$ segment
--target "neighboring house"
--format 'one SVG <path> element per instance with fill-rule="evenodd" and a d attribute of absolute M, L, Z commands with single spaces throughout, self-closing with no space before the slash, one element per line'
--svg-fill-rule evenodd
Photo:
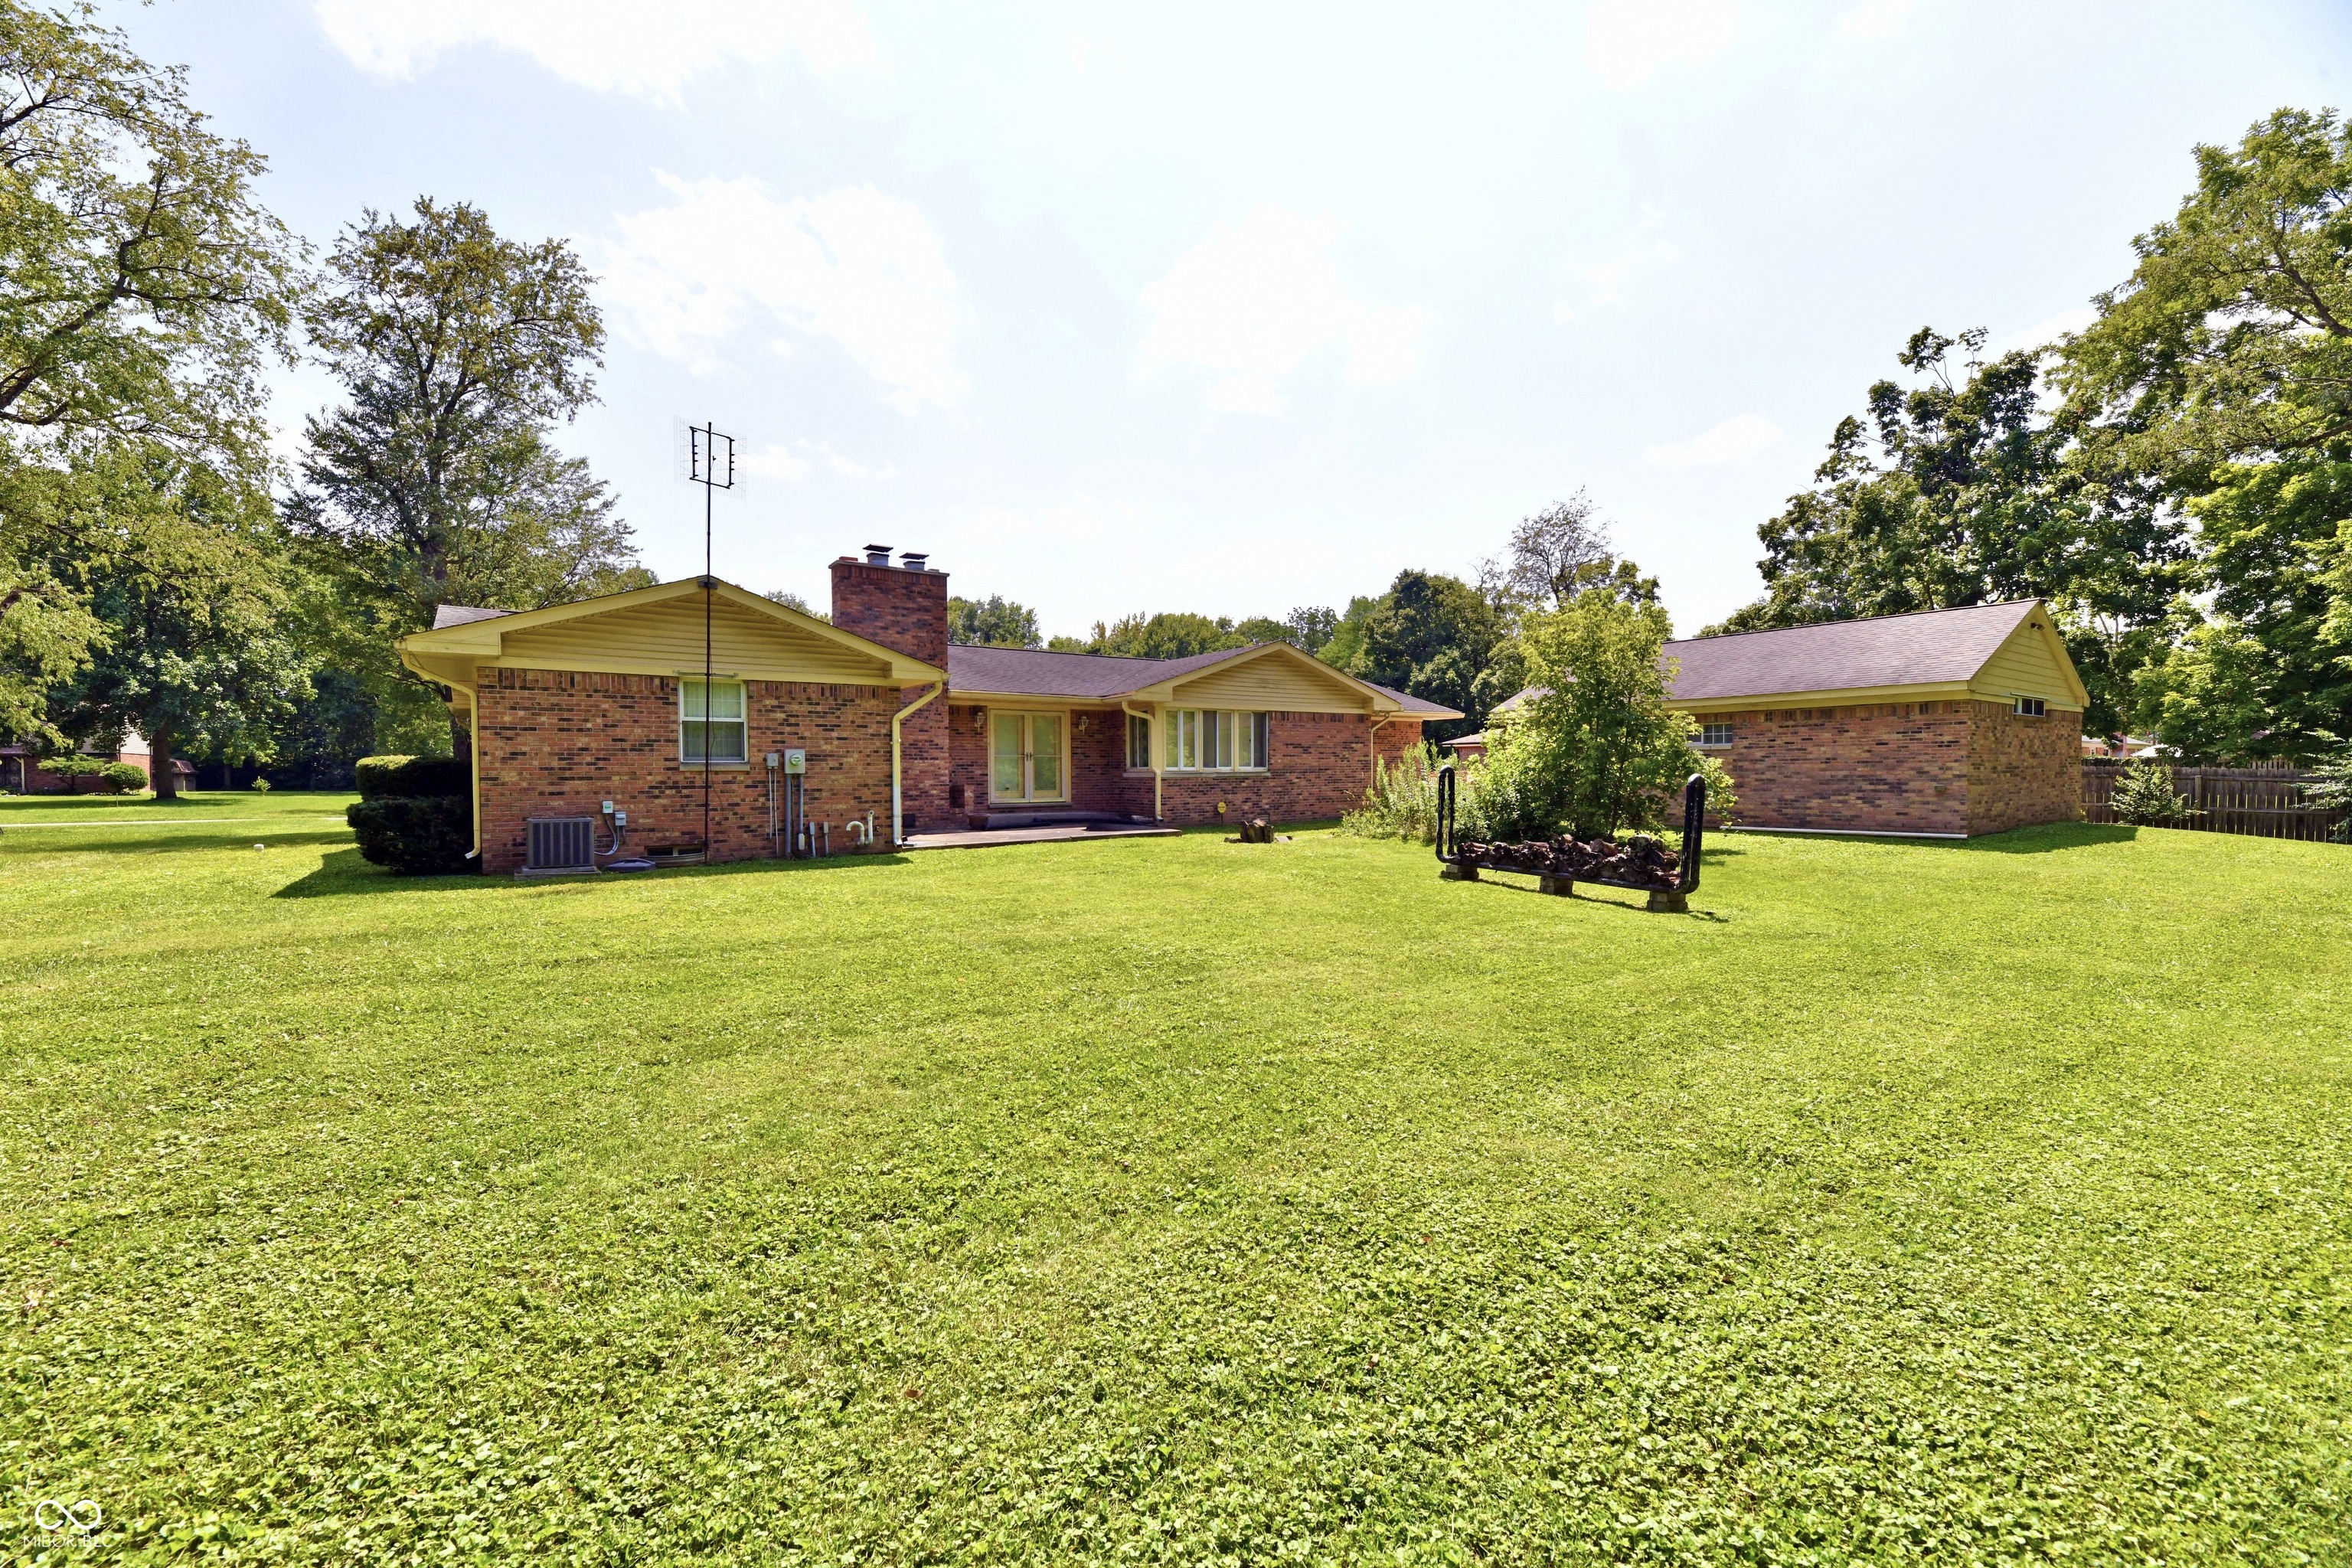
<path fill-rule="evenodd" d="M 95 792 L 100 786 L 95 776 L 58 775 L 41 768 L 39 759 L 24 747 L 0 745 L 0 789 L 23 794 Z M 121 763 L 136 766 L 152 781 L 152 764 L 149 744 L 135 730 L 124 733 L 119 744 L 110 747 L 92 741 L 78 748 L 79 754 L 104 763 Z M 184 759 L 173 759 L 170 766 L 184 788 L 189 786 L 194 777 L 194 766 Z"/>
<path fill-rule="evenodd" d="M 2023 601 L 1668 642 L 1669 705 L 1693 715 L 1697 749 L 1722 758 L 1738 795 L 1738 826 L 1791 831 L 1960 837 L 2080 817 L 2081 717 L 2088 697 L 2041 601 Z M 1499 718 L 1542 691 L 1531 687 L 1496 710 Z"/>
<path fill-rule="evenodd" d="M 521 868 L 530 817 L 595 816 L 605 800 L 628 813 L 636 848 L 700 844 L 705 748 L 713 771 L 710 858 L 729 860 L 772 854 L 769 755 L 803 750 L 805 818 L 830 825 L 833 848 L 847 847 L 846 823 L 872 819 L 879 841 L 986 825 L 990 817 L 1105 815 L 1191 825 L 1254 815 L 1287 822 L 1333 817 L 1362 799 L 1375 756 L 1393 759 L 1418 742 L 1423 721 L 1458 717 L 1453 710 L 1352 679 L 1280 642 L 1166 661 L 949 645 L 946 576 L 909 552 L 894 566 L 882 546 L 835 561 L 829 624 L 728 584 L 693 579 L 542 610 L 512 613 L 443 605 L 433 629 L 400 639 L 403 662 L 445 687 L 474 738 L 476 845 L 487 870 Z M 713 678 L 703 722 L 706 612 Z"/>

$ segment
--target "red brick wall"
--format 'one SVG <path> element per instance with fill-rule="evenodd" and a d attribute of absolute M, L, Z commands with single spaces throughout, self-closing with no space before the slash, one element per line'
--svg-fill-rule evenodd
<path fill-rule="evenodd" d="M 2080 716 L 2056 710 L 2041 718 L 2019 717 L 2005 703 L 1974 702 L 1968 762 L 1969 831 L 1973 835 L 2002 832 L 2021 826 L 2081 817 Z"/>
<path fill-rule="evenodd" d="M 702 835 L 702 768 L 679 763 L 677 682 L 667 678 L 484 668 L 478 671 L 482 838 L 485 870 L 509 873 L 523 865 L 528 817 L 595 815 L 605 798 L 630 814 L 629 843 L 635 848 L 698 842 Z M 890 688 L 752 681 L 747 684 L 748 767 L 711 769 L 713 858 L 736 859 L 769 855 L 766 752 L 807 749 L 806 816 L 832 825 L 832 848 L 846 851 L 845 822 L 870 814 L 886 847 L 889 832 L 890 720 L 899 695 Z"/>
<path fill-rule="evenodd" d="M 1256 816 L 1289 823 L 1332 819 L 1360 805 L 1370 777 L 1365 733 L 1371 721 L 1362 716 L 1276 712 L 1268 719 L 1274 765 L 1266 774 L 1164 774 L 1163 804 L 1169 822 L 1193 825 L 1221 821 L 1213 807 L 1222 799 L 1229 806 L 1224 821 Z M 1150 817 L 1154 810 L 1152 775 L 1126 768 L 1126 716 L 1119 709 L 1073 708 L 1071 806 Z M 984 815 L 989 809 L 988 740 L 979 726 L 980 707 L 958 703 L 950 710 L 953 779 L 965 785 L 968 815 Z M 1391 763 L 1420 741 L 1420 720 L 1397 720 L 1380 728 L 1376 737 L 1382 758 Z"/>
<path fill-rule="evenodd" d="M 871 565 L 850 556 L 831 563 L 833 626 L 944 668 L 948 649 L 947 574 L 940 572 Z"/>
<path fill-rule="evenodd" d="M 1265 774 L 1163 774 L 1162 809 L 1165 821 L 1188 826 L 1262 816 L 1279 824 L 1334 819 L 1360 805 L 1370 782 L 1370 743 L 1376 742 L 1381 759 L 1391 763 L 1420 741 L 1421 720 L 1391 721 L 1368 738 L 1373 721 L 1365 715 L 1276 712 L 1269 717 L 1270 769 Z M 1151 779 L 1145 773 L 1137 779 L 1148 814 Z M 1221 800 L 1228 808 L 1222 818 L 1214 809 Z"/>
<path fill-rule="evenodd" d="M 1729 771 L 1738 800 L 1738 822 L 1745 826 L 1960 835 L 1969 830 L 1969 717 L 1963 703 L 1945 702 L 1709 712 L 1694 717 L 1733 723 L 1733 744 L 1713 752 Z"/>

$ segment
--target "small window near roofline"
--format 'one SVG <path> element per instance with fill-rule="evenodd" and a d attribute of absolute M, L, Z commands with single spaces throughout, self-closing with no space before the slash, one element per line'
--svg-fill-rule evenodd
<path fill-rule="evenodd" d="M 2042 699 L 2020 696 L 2014 699 L 2013 712 L 2019 716 L 2041 718 L 2046 716 L 2046 701 Z"/>
<path fill-rule="evenodd" d="M 1734 727 L 1729 721 L 1717 722 L 1705 722 L 1700 725 L 1696 744 L 1706 748 L 1727 747 L 1733 743 Z"/>

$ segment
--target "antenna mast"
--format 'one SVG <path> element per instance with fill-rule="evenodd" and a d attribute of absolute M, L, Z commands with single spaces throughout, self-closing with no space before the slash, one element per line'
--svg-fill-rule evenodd
<path fill-rule="evenodd" d="M 712 675 L 712 616 L 717 582 L 712 568 L 713 504 L 716 490 L 734 488 L 734 437 L 716 431 L 709 421 L 701 427 L 688 427 L 687 479 L 706 489 L 706 565 L 700 583 L 705 603 L 705 658 L 701 739 L 703 813 L 702 852 L 705 865 L 716 859 L 711 830 L 710 797 L 712 760 L 711 704 Z M 748 710 L 745 730 L 748 741 Z"/>

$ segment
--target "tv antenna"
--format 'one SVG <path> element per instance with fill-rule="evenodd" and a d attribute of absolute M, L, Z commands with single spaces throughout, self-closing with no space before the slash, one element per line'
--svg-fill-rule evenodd
<path fill-rule="evenodd" d="M 712 763 L 711 702 L 712 684 L 712 616 L 717 583 L 712 567 L 713 504 L 716 491 L 735 487 L 735 441 L 731 436 L 717 432 L 708 420 L 703 426 L 685 426 L 683 434 L 683 478 L 704 487 L 706 498 L 706 565 L 700 583 L 705 603 L 705 666 L 702 690 L 703 717 L 701 729 L 703 817 L 702 847 L 704 864 L 711 864 L 715 858 L 711 829 L 710 796 Z"/>

